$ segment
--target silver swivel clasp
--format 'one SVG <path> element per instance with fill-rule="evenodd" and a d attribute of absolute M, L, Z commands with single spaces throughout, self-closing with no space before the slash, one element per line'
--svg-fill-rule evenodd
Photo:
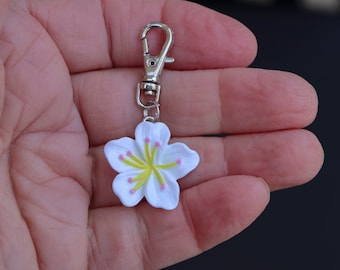
<path fill-rule="evenodd" d="M 160 116 L 159 103 L 161 86 L 160 83 L 160 76 L 163 69 L 165 63 L 171 63 L 175 61 L 175 59 L 167 56 L 168 53 L 172 46 L 174 40 L 173 35 L 171 28 L 164 24 L 159 22 L 155 22 L 147 25 L 144 29 L 141 34 L 141 38 L 143 46 L 145 76 L 142 82 L 138 83 L 137 88 L 137 95 L 136 97 L 138 106 L 143 109 L 144 121 L 150 121 L 154 122 L 158 121 Z M 163 30 L 166 34 L 166 38 L 162 48 L 160 54 L 156 56 L 150 56 L 147 38 L 147 33 L 153 28 L 159 28 Z"/>

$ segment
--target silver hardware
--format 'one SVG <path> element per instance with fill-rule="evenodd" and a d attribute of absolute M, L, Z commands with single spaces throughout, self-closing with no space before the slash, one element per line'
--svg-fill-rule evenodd
<path fill-rule="evenodd" d="M 155 102 L 151 102 L 149 103 L 150 109 L 144 109 L 143 112 L 144 121 L 158 122 L 157 121 L 159 120 L 160 112 L 160 108 L 159 110 L 160 104 L 154 103 Z"/>
<path fill-rule="evenodd" d="M 160 104 L 159 103 L 161 86 L 160 83 L 160 76 L 163 69 L 165 63 L 171 63 L 175 61 L 175 59 L 167 56 L 168 53 L 174 41 L 172 29 L 163 23 L 155 22 L 147 25 L 144 29 L 141 34 L 141 38 L 143 47 L 144 61 L 145 76 L 142 82 L 138 83 L 137 88 L 137 93 L 136 98 L 138 106 L 143 109 L 144 121 L 150 121 L 154 122 L 159 120 L 160 111 L 159 108 Z M 159 28 L 163 30 L 166 35 L 166 39 L 161 50 L 160 54 L 156 56 L 150 56 L 147 38 L 147 33 L 153 28 Z M 149 113 L 154 110 L 154 114 L 152 117 Z"/>

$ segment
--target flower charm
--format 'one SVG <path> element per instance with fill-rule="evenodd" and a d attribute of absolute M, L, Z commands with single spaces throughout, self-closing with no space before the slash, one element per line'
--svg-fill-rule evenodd
<path fill-rule="evenodd" d="M 199 157 L 197 153 L 189 148 L 184 143 L 178 143 L 168 144 L 170 137 L 170 132 L 167 126 L 162 122 L 153 123 L 144 121 L 136 127 L 135 134 L 135 140 L 125 137 L 115 140 L 110 141 L 105 145 L 104 150 L 105 155 L 111 167 L 119 173 L 115 178 L 112 185 L 113 190 L 120 199 L 123 205 L 130 207 L 137 205 L 145 196 L 146 200 L 154 207 L 169 210 L 176 208 L 178 204 L 180 189 L 177 180 L 183 177 L 196 168 L 199 162 Z"/>

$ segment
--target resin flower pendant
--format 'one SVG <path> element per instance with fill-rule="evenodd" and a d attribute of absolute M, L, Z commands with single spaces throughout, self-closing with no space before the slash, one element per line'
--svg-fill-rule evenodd
<path fill-rule="evenodd" d="M 138 204 L 144 197 L 153 207 L 171 210 L 178 206 L 180 189 L 177 180 L 185 176 L 197 166 L 199 162 L 199 157 L 197 153 L 189 148 L 184 143 L 178 143 L 168 144 L 170 137 L 170 132 L 168 128 L 164 123 L 158 122 L 154 123 L 148 122 L 142 122 L 137 127 L 135 131 L 135 140 L 126 137 L 108 142 L 105 146 L 104 151 L 109 163 L 113 169 L 119 173 L 114 180 L 112 186 L 115 193 L 120 199 L 123 205 L 130 207 Z"/>
<path fill-rule="evenodd" d="M 143 43 L 145 76 L 143 81 L 137 85 L 136 103 L 143 111 L 144 121 L 137 126 L 135 132 L 135 139 L 124 137 L 116 140 L 112 140 L 107 143 L 104 148 L 104 153 L 111 167 L 119 173 L 113 181 L 112 186 L 114 192 L 119 198 L 123 205 L 130 207 L 137 205 L 144 197 L 154 207 L 169 210 L 176 208 L 179 202 L 179 197 L 180 189 L 177 180 L 183 177 L 197 167 L 199 162 L 199 155 L 184 144 L 179 142 L 168 145 L 171 136 L 169 128 L 163 122 L 158 122 L 160 117 L 159 101 L 161 88 L 160 81 L 160 75 L 163 69 L 165 63 L 172 63 L 174 59 L 166 56 L 173 42 L 173 34 L 171 29 L 166 25 L 162 23 L 151 23 L 144 28 L 141 37 Z M 155 27 L 160 28 L 165 31 L 166 36 L 166 40 L 160 53 L 158 56 L 150 56 L 146 36 L 149 30 Z"/>

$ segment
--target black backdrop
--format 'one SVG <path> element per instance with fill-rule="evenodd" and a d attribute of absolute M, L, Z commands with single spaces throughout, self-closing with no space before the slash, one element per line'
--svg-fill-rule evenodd
<path fill-rule="evenodd" d="M 167 270 L 196 269 L 219 269 L 242 270 L 254 269 L 269 270 L 312 270 L 316 269 L 335 270 L 340 270 L 340 160 L 339 153 L 340 147 L 339 140 L 340 130 L 338 126 L 340 114 L 339 104 L 340 90 L 340 15 L 303 11 L 288 5 L 260 7 L 233 4 L 229 1 L 195 1 L 236 18 L 249 27 L 257 37 L 259 45 L 258 55 L 252 66 L 266 68 L 291 71 L 300 75 L 313 84 L 317 90 L 320 102 L 318 118 L 308 129 L 316 133 L 324 147 L 325 153 L 325 163 L 319 175 L 311 182 L 302 186 L 272 193 L 271 202 L 263 214 L 258 218 L 256 222 L 240 234 L 212 249 L 194 258 L 167 268 Z"/>

